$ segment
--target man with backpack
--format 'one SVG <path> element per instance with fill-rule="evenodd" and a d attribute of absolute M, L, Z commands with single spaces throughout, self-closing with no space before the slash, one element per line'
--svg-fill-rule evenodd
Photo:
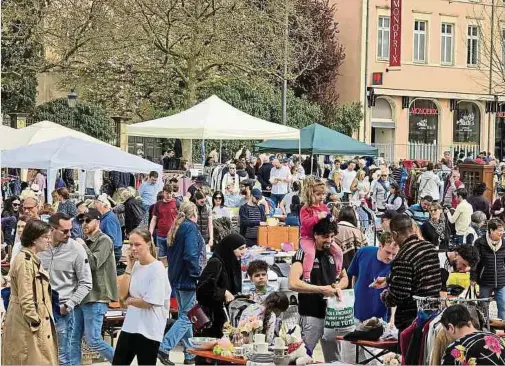
<path fill-rule="evenodd" d="M 156 227 L 157 230 L 156 237 L 156 244 L 158 248 L 158 257 L 165 267 L 169 266 L 167 258 L 168 250 L 167 236 L 177 216 L 177 203 L 172 194 L 174 190 L 174 187 L 170 185 L 165 185 L 163 188 L 163 196 L 162 200 L 154 203 L 153 214 L 149 227 L 149 231 L 153 234 Z"/>

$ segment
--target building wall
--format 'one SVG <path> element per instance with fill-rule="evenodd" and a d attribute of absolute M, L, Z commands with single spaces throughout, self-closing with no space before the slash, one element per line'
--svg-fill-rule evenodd
<path fill-rule="evenodd" d="M 386 97 L 392 106 L 392 115 L 395 125 L 395 133 L 383 135 L 381 129 L 379 142 L 376 137 L 374 143 L 389 143 L 395 145 L 394 158 L 404 158 L 409 157 L 407 146 L 409 139 L 409 108 L 402 108 L 402 97 L 409 97 L 410 101 L 422 97 L 432 100 L 437 106 L 439 115 L 436 144 L 445 148 L 454 145 L 453 137 L 454 113 L 450 108 L 451 99 L 474 102 L 480 113 L 480 141 L 476 144 L 483 150 L 492 150 L 494 146 L 494 114 L 489 115 L 485 111 L 486 101 L 491 101 L 499 91 L 493 89 L 489 94 L 489 44 L 491 37 L 490 25 L 491 13 L 490 0 L 422 0 L 402 0 L 402 12 L 401 67 L 391 68 L 388 59 L 379 59 L 377 50 L 378 46 L 378 24 L 380 16 L 389 16 L 391 0 L 369 0 L 368 10 L 368 27 L 361 26 L 360 22 L 367 17 L 356 13 L 360 7 L 366 15 L 367 0 L 333 0 L 337 7 L 335 18 L 340 24 L 341 33 L 340 38 L 346 49 L 346 59 L 342 68 L 342 75 L 338 83 L 341 101 L 360 100 L 366 107 L 367 103 L 364 93 L 360 92 L 365 86 L 372 87 L 372 72 L 383 72 L 383 85 L 373 86 L 376 95 Z M 426 59 L 423 63 L 414 61 L 414 24 L 416 20 L 427 22 L 426 35 Z M 467 30 L 469 24 L 479 26 L 479 66 L 467 66 Z M 441 31 L 442 23 L 452 24 L 453 50 L 452 65 L 443 65 L 441 61 Z M 500 34 L 505 26 L 504 5 L 494 0 L 499 5 L 495 7 L 495 45 L 497 54 L 502 55 Z M 373 109 L 368 108 L 362 128 L 367 132 L 360 139 L 370 143 L 377 134 L 371 129 Z M 368 61 L 367 80 L 363 82 L 362 88 L 356 86 L 357 78 L 365 74 L 365 65 L 356 61 L 365 57 L 368 49 Z M 493 77 L 497 84 L 504 78 L 496 72 Z M 362 31 L 361 37 L 354 33 Z"/>

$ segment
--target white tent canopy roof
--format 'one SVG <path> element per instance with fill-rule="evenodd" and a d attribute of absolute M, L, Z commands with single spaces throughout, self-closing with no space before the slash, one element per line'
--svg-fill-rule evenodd
<path fill-rule="evenodd" d="M 204 101 L 178 114 L 128 126 L 128 135 L 133 136 L 191 139 L 243 140 L 282 139 L 299 139 L 299 130 L 294 128 L 270 122 L 254 117 L 235 108 L 214 95 Z"/>
<path fill-rule="evenodd" d="M 16 140 L 18 130 L 15 129 L 8 126 L 2 125 L 0 125 L 0 150 L 4 150 L 10 148 L 12 141 Z"/>
<path fill-rule="evenodd" d="M 6 167 L 43 169 L 54 170 L 66 168 L 87 170 L 89 171 L 102 170 L 129 172 L 147 173 L 151 171 L 162 172 L 162 166 L 123 151 L 118 148 L 108 144 L 100 142 L 87 141 L 71 136 L 60 138 L 20 147 L 13 149 L 1 152 L 1 166 Z"/>
<path fill-rule="evenodd" d="M 106 144 L 106 143 L 76 130 L 48 121 L 42 121 L 24 128 L 16 130 L 12 138 L 5 142 L 3 138 L 0 139 L 1 144 L 0 145 L 1 150 L 7 150 L 45 141 L 71 136 L 79 139 L 102 144 Z"/>

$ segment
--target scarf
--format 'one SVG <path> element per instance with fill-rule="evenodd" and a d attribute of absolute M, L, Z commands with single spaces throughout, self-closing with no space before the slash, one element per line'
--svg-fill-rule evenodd
<path fill-rule="evenodd" d="M 502 240 L 494 241 L 491 240 L 488 233 L 486 233 L 486 239 L 489 246 L 493 252 L 496 252 L 501 248 L 502 244 Z"/>
<path fill-rule="evenodd" d="M 446 232 L 446 228 L 445 221 L 441 215 L 439 219 L 438 223 L 435 223 L 430 216 L 429 221 L 429 222 L 434 228 L 438 236 L 440 241 L 445 240 Z"/>

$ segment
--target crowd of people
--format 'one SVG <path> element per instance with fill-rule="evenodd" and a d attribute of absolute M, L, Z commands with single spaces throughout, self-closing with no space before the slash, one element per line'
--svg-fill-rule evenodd
<path fill-rule="evenodd" d="M 131 187 L 119 188 L 114 199 L 104 192 L 89 200 L 75 202 L 66 186 L 51 192 L 54 204 L 47 204 L 42 190 L 25 189 L 22 196 L 10 196 L 3 201 L 2 220 L 3 241 L 8 245 L 10 267 L 5 285 L 10 286 L 2 346 L 2 364 L 81 364 L 82 341 L 112 364 L 130 364 L 136 356 L 139 364 L 173 364 L 169 355 L 179 343 L 184 346 L 184 364 L 205 363 L 188 352 L 195 327 L 188 314 L 198 306 L 206 311 L 213 325 L 198 331 L 203 336 L 221 338 L 228 316 L 226 306 L 244 295 L 252 302 L 241 316 L 246 318 L 253 314 L 262 320 L 262 330 L 271 344 L 290 302 L 283 292 L 268 290 L 268 264 L 260 259 L 248 263 L 246 272 L 253 285 L 251 293 L 244 293 L 242 259 L 250 248 L 258 245 L 258 232 L 270 216 L 281 217 L 289 226 L 299 226 L 300 248 L 293 257 L 288 279 L 289 289 L 297 293 L 299 322 L 306 347 L 311 351 L 321 342 L 325 362 L 342 361 L 342 344 L 326 334 L 324 324 L 328 298 L 334 296 L 343 301 L 345 289 L 354 288 L 354 316 L 360 323 L 375 317 L 395 325 L 401 335 L 416 319 L 418 307 L 413 296 L 440 297 L 448 293 L 447 284 L 452 272 L 469 273 L 471 283 L 479 285 L 481 298 L 495 297 L 499 318 L 505 319 L 505 247 L 503 243 L 505 208 L 503 166 L 498 164 L 494 190 L 499 197 L 492 203 L 483 195 L 487 188 L 484 183 L 475 184 L 470 195 L 461 179 L 457 161 L 448 154 L 437 164 L 387 164 L 381 159 L 327 159 L 322 166 L 315 160 L 283 156 L 251 156 L 243 149 L 234 159 L 222 166 L 217 181 L 204 173 L 192 178 L 191 185 L 182 191 L 177 178 L 160 176 L 154 171 L 147 175 L 137 191 Z M 441 321 L 451 341 L 468 348 L 490 336 L 474 326 L 464 307 L 456 305 L 443 312 Z M 108 304 L 117 300 L 127 311 L 115 349 L 102 339 L 101 331 Z M 178 319 L 166 330 L 171 296 L 175 297 L 178 307 Z M 453 344 L 440 356 L 444 363 L 454 364 Z M 477 164 L 493 162 L 487 154 L 480 154 L 473 162 Z M 499 341 L 494 357 L 501 359 L 505 354 L 503 341 Z M 171 169 L 175 168 L 172 153 L 167 151 L 164 162 Z M 482 348 L 470 357 L 487 357 Z M 37 172 L 37 182 L 43 185 L 44 172 Z M 206 164 L 207 169 L 217 165 L 211 157 Z M 372 237 L 365 234 L 372 227 Z M 469 156 L 460 161 L 468 164 Z"/>

